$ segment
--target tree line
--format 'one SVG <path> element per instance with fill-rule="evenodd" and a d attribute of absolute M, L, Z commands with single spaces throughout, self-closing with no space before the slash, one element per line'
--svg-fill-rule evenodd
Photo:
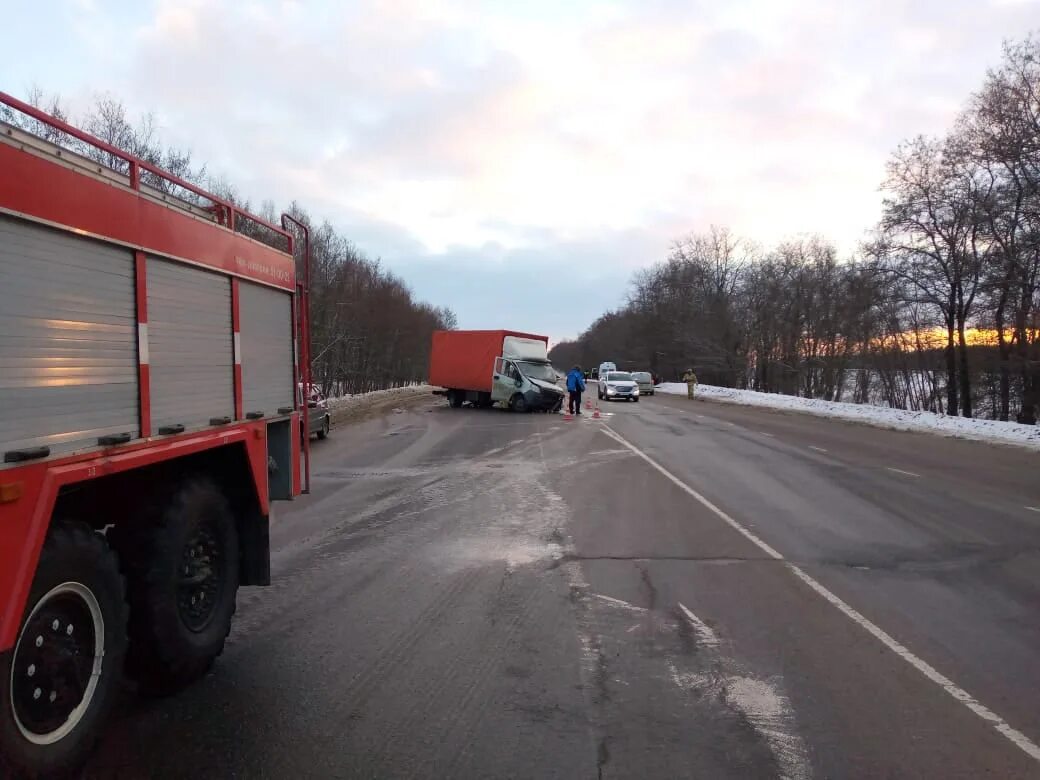
<path fill-rule="evenodd" d="M 318 222 L 295 201 L 285 210 L 309 228 L 311 237 L 310 297 L 312 376 L 326 395 L 352 394 L 426 381 L 432 330 L 457 327 L 453 311 L 417 300 L 403 280 L 363 253 L 345 234 L 328 221 Z M 120 101 L 110 96 L 99 97 L 75 122 L 62 99 L 33 88 L 25 101 L 68 123 L 78 126 L 106 143 L 136 156 L 247 211 L 254 211 L 250 202 L 225 180 L 211 176 L 204 165 L 197 165 L 190 151 L 164 145 L 155 116 L 149 113 L 133 119 Z M 121 159 L 0 104 L 0 120 L 127 175 L 129 170 Z M 206 207 L 209 202 L 169 181 L 146 172 L 141 177 L 142 184 L 177 197 L 193 205 Z M 239 220 L 235 224 L 236 231 L 272 243 L 272 233 L 257 222 Z M 266 200 L 254 212 L 266 221 L 277 225 L 280 216 L 273 201 Z M 302 241 L 296 242 L 297 269 L 303 271 Z"/>
<path fill-rule="evenodd" d="M 834 245 L 821 236 L 799 237 L 765 249 L 718 227 L 678 238 L 663 261 L 634 275 L 625 305 L 598 318 L 578 339 L 558 344 L 551 353 L 556 363 L 592 365 L 606 359 L 675 379 L 692 366 L 702 382 L 832 400 L 872 403 L 970 417 L 978 414 L 1035 425 L 1040 407 L 1040 37 L 1005 43 L 1001 64 L 989 71 L 946 135 L 936 138 L 918 136 L 899 145 L 886 165 L 881 219 L 851 258 L 840 259 Z"/>

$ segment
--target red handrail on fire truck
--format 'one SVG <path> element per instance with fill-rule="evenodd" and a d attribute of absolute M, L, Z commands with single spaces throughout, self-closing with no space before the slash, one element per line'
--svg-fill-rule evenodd
<path fill-rule="evenodd" d="M 287 215 L 279 227 L 1 92 L 0 105 L 34 122 L 47 138 L 24 131 L 32 122 L 0 124 L 0 729 L 0 776 L 11 768 L 33 774 L 74 767 L 85 759 L 103 724 L 117 682 L 126 671 L 144 692 L 171 692 L 204 673 L 223 649 L 239 585 L 267 585 L 270 580 L 268 524 L 271 500 L 291 499 L 309 484 L 309 427 L 300 427 L 310 398 L 307 228 Z M 303 233 L 303 273 L 297 275 L 292 226 Z"/>

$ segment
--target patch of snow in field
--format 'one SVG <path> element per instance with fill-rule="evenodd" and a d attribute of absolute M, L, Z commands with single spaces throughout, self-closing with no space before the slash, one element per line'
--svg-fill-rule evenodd
<path fill-rule="evenodd" d="M 857 422 L 890 429 L 935 433 L 941 435 L 1001 443 L 1040 449 L 1040 427 L 984 419 L 955 417 L 920 411 L 911 411 L 884 407 L 837 402 L 698 384 L 696 392 L 697 399 L 743 405 L 794 411 Z M 688 392 L 685 383 L 662 383 L 655 388 L 662 393 L 684 395 Z"/>

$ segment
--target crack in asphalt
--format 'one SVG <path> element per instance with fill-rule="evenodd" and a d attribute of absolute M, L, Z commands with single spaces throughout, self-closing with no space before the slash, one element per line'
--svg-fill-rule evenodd
<path fill-rule="evenodd" d="M 656 606 L 658 594 L 657 590 L 652 581 L 647 566 L 643 565 L 637 565 L 643 585 L 647 592 L 648 598 L 648 609 L 654 610 Z"/>

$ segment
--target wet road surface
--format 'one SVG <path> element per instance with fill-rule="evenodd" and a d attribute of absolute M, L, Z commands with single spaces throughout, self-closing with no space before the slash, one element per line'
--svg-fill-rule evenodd
<path fill-rule="evenodd" d="M 272 528 L 274 586 L 240 591 L 238 616 L 225 654 L 207 677 L 176 697 L 154 702 L 125 696 L 87 778 L 598 777 L 1039 777 L 1040 754 L 1040 511 L 1040 458 L 1032 452 L 662 396 L 606 407 L 602 421 L 450 408 L 437 401 L 336 431 L 330 440 L 314 444 L 313 493 L 278 509 Z"/>

